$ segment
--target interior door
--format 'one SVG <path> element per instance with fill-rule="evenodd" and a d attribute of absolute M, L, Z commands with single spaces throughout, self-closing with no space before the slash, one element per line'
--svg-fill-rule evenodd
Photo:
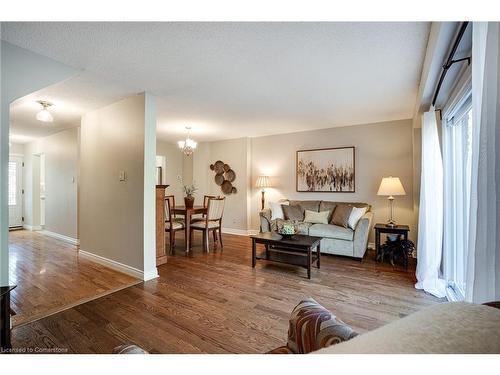
<path fill-rule="evenodd" d="M 22 226 L 22 209 L 23 205 L 22 188 L 22 164 L 23 162 L 22 157 L 14 156 L 10 156 L 8 167 L 8 194 L 9 216 L 9 227 L 18 227 Z"/>

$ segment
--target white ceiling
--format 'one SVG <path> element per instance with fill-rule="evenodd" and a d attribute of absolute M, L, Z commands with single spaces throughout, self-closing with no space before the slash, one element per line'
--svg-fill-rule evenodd
<path fill-rule="evenodd" d="M 158 136 L 164 140 L 176 141 L 184 137 L 184 125 L 191 125 L 193 136 L 198 142 L 248 136 L 256 136 L 408 118 L 412 118 L 429 30 L 430 23 L 338 23 L 2 23 L 2 39 L 85 71 L 80 76 L 43 90 L 20 102 L 13 109 L 13 128 L 20 131 L 37 133 L 42 125 L 31 120 L 36 110 L 32 101 L 41 98 L 55 101 L 53 111 L 57 126 L 66 127 L 77 121 L 81 114 L 132 93 L 148 91 L 158 96 Z"/>

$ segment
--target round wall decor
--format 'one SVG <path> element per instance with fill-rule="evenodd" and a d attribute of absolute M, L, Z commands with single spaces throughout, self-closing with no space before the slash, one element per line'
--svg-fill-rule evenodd
<path fill-rule="evenodd" d="M 217 185 L 221 187 L 221 190 L 224 195 L 236 194 L 238 189 L 231 184 L 236 180 L 236 175 L 235 171 L 231 169 L 230 165 L 225 163 L 221 160 L 217 160 L 217 161 L 209 166 L 211 170 L 215 172 L 214 180 Z"/>
<path fill-rule="evenodd" d="M 224 178 L 223 174 L 216 174 L 214 180 L 217 185 L 220 186 L 222 185 L 225 179 Z"/>
<path fill-rule="evenodd" d="M 228 169 L 225 173 L 224 175 L 225 179 L 231 182 L 233 182 L 234 181 L 236 177 L 235 173 L 232 169 Z"/>

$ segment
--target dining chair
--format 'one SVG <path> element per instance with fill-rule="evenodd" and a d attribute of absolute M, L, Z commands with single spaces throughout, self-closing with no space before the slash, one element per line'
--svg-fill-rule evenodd
<path fill-rule="evenodd" d="M 171 255 L 175 246 L 175 236 L 176 232 L 185 229 L 185 224 L 184 220 L 175 217 L 173 213 L 173 209 L 175 208 L 175 199 L 173 195 L 165 196 L 165 202 L 164 206 L 165 214 L 165 232 L 169 234 L 169 252 Z"/>
<path fill-rule="evenodd" d="M 216 198 L 220 197 L 219 196 L 211 195 L 204 195 L 203 203 L 203 207 L 206 208 L 208 208 L 208 203 L 209 199 Z M 202 214 L 194 216 L 193 215 L 190 222 L 203 221 L 205 220 L 206 213 L 202 213 Z"/>
<path fill-rule="evenodd" d="M 218 231 L 221 250 L 223 249 L 222 235 L 221 230 L 221 225 L 223 214 L 225 201 L 225 197 L 218 197 L 214 198 L 208 198 L 207 211 L 204 220 L 195 222 L 190 225 L 190 242 L 192 245 L 192 235 L 194 230 L 198 230 L 202 231 L 203 239 L 203 245 L 204 249 L 208 254 L 209 250 L 209 232 L 213 232 L 214 236 L 214 248 L 217 248 L 217 231 Z"/>

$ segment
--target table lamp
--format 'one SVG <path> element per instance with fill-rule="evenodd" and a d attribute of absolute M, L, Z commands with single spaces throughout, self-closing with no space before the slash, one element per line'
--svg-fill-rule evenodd
<path fill-rule="evenodd" d="M 390 204 L 390 218 L 386 226 L 389 227 L 395 227 L 396 223 L 393 217 L 394 196 L 401 196 L 406 195 L 406 193 L 401 182 L 399 178 L 390 176 L 391 177 L 384 177 L 381 182 L 380 186 L 376 195 L 387 196 Z"/>
<path fill-rule="evenodd" d="M 270 187 L 269 181 L 269 177 L 267 176 L 260 176 L 257 178 L 256 187 L 257 187 L 262 189 L 261 193 L 262 193 L 261 203 L 261 207 L 262 211 L 264 209 L 265 201 L 265 188 Z"/>

